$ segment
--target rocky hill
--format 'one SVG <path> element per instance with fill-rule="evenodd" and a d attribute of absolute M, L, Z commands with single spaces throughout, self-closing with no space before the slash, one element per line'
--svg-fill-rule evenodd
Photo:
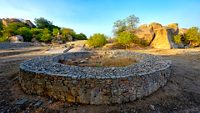
<path fill-rule="evenodd" d="M 29 20 L 20 19 L 14 18 L 4 18 L 0 19 L 0 20 L 4 26 L 7 26 L 11 23 L 16 22 L 23 23 L 30 27 L 35 27 L 35 25 Z"/>
<path fill-rule="evenodd" d="M 148 25 L 146 24 L 144 24 L 138 27 L 138 29 L 133 31 L 138 37 L 144 39 L 148 44 L 150 46 L 154 48 L 165 49 L 169 49 L 183 47 L 183 44 L 178 44 L 180 45 L 175 44 L 174 40 L 173 39 L 174 36 L 180 34 L 184 35 L 187 31 L 187 29 L 179 29 L 178 25 L 177 23 L 173 23 L 166 26 L 163 26 L 159 23 L 152 23 Z"/>

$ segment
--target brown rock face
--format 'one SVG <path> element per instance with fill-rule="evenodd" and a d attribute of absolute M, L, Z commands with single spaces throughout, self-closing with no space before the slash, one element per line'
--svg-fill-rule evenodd
<path fill-rule="evenodd" d="M 26 24 L 31 27 L 35 27 L 35 25 L 29 20 L 25 20 L 25 24 Z"/>
<path fill-rule="evenodd" d="M 180 28 L 179 30 L 179 34 L 185 35 L 187 33 L 188 29 L 184 28 Z"/>
<path fill-rule="evenodd" d="M 23 36 L 19 35 L 14 36 L 10 37 L 9 36 L 9 41 L 12 42 L 23 42 L 24 41 Z"/>
<path fill-rule="evenodd" d="M 35 25 L 29 20 L 22 20 L 14 18 L 4 18 L 1 20 L 0 18 L 0 21 L 2 21 L 2 24 L 5 26 L 7 26 L 11 23 L 17 22 L 26 24 L 27 26 L 31 27 L 35 27 Z"/>
<path fill-rule="evenodd" d="M 173 39 L 174 33 L 173 35 L 173 31 L 172 29 L 164 28 L 165 27 L 158 29 L 155 30 L 155 34 L 156 34 L 154 39 L 151 44 L 152 47 L 160 49 L 168 49 L 177 48 L 176 44 L 174 43 L 172 39 Z"/>
<path fill-rule="evenodd" d="M 154 23 L 149 24 L 149 28 L 153 30 L 159 29 L 163 27 L 160 23 L 152 22 Z"/>
<path fill-rule="evenodd" d="M 167 27 L 171 28 L 173 30 L 173 34 L 176 35 L 178 35 L 179 31 L 179 28 L 177 23 L 171 23 L 173 24 L 169 24 Z"/>
<path fill-rule="evenodd" d="M 142 25 L 135 31 L 135 35 L 139 38 L 140 38 L 146 41 L 148 44 L 149 45 L 152 40 L 153 39 L 155 34 L 154 31 L 145 24 L 143 25 Z"/>

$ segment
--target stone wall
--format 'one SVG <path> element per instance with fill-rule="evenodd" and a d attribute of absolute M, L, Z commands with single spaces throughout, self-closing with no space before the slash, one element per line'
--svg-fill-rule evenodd
<path fill-rule="evenodd" d="M 111 51 L 109 52 L 97 52 L 100 54 L 119 56 L 127 55 L 135 57 L 138 61 L 138 63 L 129 66 L 121 67 L 84 67 L 65 65 L 58 63 L 59 59 L 65 60 L 69 58 L 80 57 L 86 57 L 94 53 L 89 52 L 68 53 L 57 56 L 41 57 L 26 61 L 20 65 L 20 75 L 19 80 L 23 90 L 27 93 L 52 97 L 56 99 L 65 101 L 72 102 L 87 104 L 104 104 L 121 103 L 133 101 L 138 98 L 143 98 L 141 97 L 147 96 L 154 92 L 160 87 L 165 85 L 170 75 L 171 71 L 171 62 L 163 59 L 159 57 L 150 55 L 131 52 L 123 51 Z"/>

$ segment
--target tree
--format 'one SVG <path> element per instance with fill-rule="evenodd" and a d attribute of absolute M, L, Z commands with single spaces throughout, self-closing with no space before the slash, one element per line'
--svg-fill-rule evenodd
<path fill-rule="evenodd" d="M 40 38 L 42 34 L 43 30 L 44 29 L 32 28 L 31 29 L 32 37 L 39 41 L 40 41 Z"/>
<path fill-rule="evenodd" d="M 57 37 L 58 36 L 60 31 L 59 30 L 58 28 L 53 28 L 53 32 L 52 33 L 54 37 Z"/>
<path fill-rule="evenodd" d="M 81 33 L 79 34 L 75 34 L 73 37 L 78 40 L 87 40 L 87 36 L 85 34 Z"/>
<path fill-rule="evenodd" d="M 136 28 L 136 24 L 140 23 L 139 22 L 139 18 L 134 15 L 130 15 L 130 16 L 126 18 L 126 21 L 127 27 L 130 31 L 131 30 L 135 28 Z"/>
<path fill-rule="evenodd" d="M 200 45 L 200 35 L 199 28 L 197 27 L 192 27 L 190 28 L 189 28 L 185 36 L 187 43 L 188 41 L 190 45 L 193 46 L 193 45 L 198 46 Z"/>
<path fill-rule="evenodd" d="M 37 28 L 44 29 L 46 28 L 51 31 L 53 30 L 53 23 L 46 19 L 42 17 L 38 18 L 35 18 L 34 24 L 35 23 L 37 27 Z"/>
<path fill-rule="evenodd" d="M 114 31 L 113 29 L 114 35 L 118 36 L 116 35 L 118 35 L 122 32 L 126 31 L 130 31 L 136 28 L 136 26 L 139 22 L 139 18 L 134 15 L 130 15 L 130 16 L 126 18 L 121 20 L 116 20 L 118 21 L 114 22 Z"/>
<path fill-rule="evenodd" d="M 123 31 L 125 32 L 120 33 L 118 37 L 116 39 L 117 43 L 121 45 L 126 47 L 126 48 L 130 46 L 131 43 L 133 43 L 134 39 L 135 38 L 137 37 L 133 34 L 127 31 Z"/>
<path fill-rule="evenodd" d="M 14 22 L 12 23 L 11 23 L 6 27 L 4 29 L 3 33 L 5 37 L 9 37 L 15 35 L 17 35 L 17 30 L 21 27 L 26 27 L 26 25 L 24 23 Z"/>
<path fill-rule="evenodd" d="M 32 34 L 30 28 L 26 27 L 20 27 L 17 31 L 18 36 L 19 35 L 22 35 L 24 39 L 24 41 L 31 41 L 32 37 Z"/>
<path fill-rule="evenodd" d="M 76 34 L 73 29 L 67 28 L 62 28 L 61 30 L 61 34 L 63 41 L 70 41 L 74 39 L 72 39 L 73 37 L 72 36 Z"/>
<path fill-rule="evenodd" d="M 173 38 L 173 39 L 176 44 L 180 44 L 182 42 L 181 39 L 183 37 L 179 34 L 177 36 L 176 34 Z"/>
<path fill-rule="evenodd" d="M 47 28 L 45 28 L 42 33 L 40 39 L 40 41 L 45 42 L 50 42 L 52 40 L 50 32 Z"/>
<path fill-rule="evenodd" d="M 126 30 L 127 28 L 126 29 L 126 24 L 125 20 L 117 20 L 114 24 L 114 30 L 113 31 L 115 35 L 117 35 Z"/>
<path fill-rule="evenodd" d="M 101 47 L 105 45 L 107 41 L 106 42 L 107 37 L 103 34 L 98 33 L 96 34 L 95 34 L 88 39 L 87 42 L 90 47 Z"/>
<path fill-rule="evenodd" d="M 3 28 L 3 24 L 0 18 L 0 32 Z"/>

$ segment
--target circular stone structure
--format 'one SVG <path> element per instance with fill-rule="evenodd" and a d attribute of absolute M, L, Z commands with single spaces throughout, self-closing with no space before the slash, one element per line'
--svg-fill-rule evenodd
<path fill-rule="evenodd" d="M 75 103 L 92 104 L 104 104 L 121 103 L 133 101 L 137 99 L 142 97 L 147 96 L 154 92 L 159 88 L 165 85 L 171 73 L 171 61 L 165 60 L 160 57 L 147 54 L 138 53 L 125 51 L 109 51 L 87 52 L 74 52 L 53 56 L 40 57 L 29 60 L 24 62 L 20 64 L 20 73 L 19 80 L 23 90 L 29 94 L 33 94 L 45 96 L 52 97 L 56 99 Z M 103 67 L 99 66 L 95 67 L 80 66 L 70 65 L 60 63 L 60 61 L 66 61 L 70 59 L 89 58 L 94 55 L 108 56 L 109 58 L 122 57 L 133 57 L 137 62 L 130 65 L 125 66 L 121 67 Z"/>

